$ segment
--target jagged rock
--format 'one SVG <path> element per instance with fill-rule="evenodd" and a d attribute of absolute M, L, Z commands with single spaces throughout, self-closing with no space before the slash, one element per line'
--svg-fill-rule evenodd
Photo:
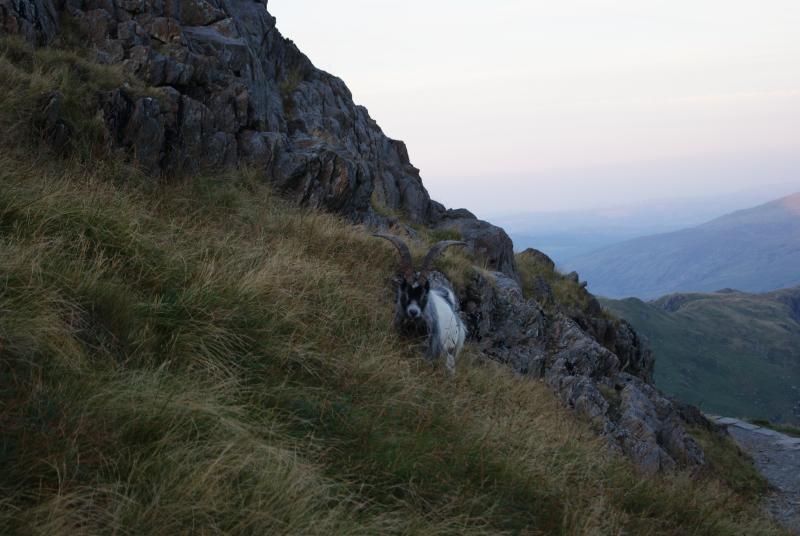
<path fill-rule="evenodd" d="M 355 162 L 338 152 L 326 146 L 310 145 L 305 152 L 297 151 L 284 154 L 278 162 L 274 180 L 280 189 L 291 194 L 296 202 L 303 205 L 351 214 L 367 208 L 370 198 L 369 170 L 360 163 Z"/>
<path fill-rule="evenodd" d="M 543 305 L 551 305 L 555 303 L 555 298 L 552 287 L 550 285 L 541 275 L 534 275 L 529 285 L 529 290 L 531 294 L 531 298 Z"/>
<path fill-rule="evenodd" d="M 240 165 L 263 165 L 263 178 L 286 190 L 302 203 L 338 211 L 355 221 L 387 222 L 372 208 L 378 206 L 415 224 L 429 224 L 435 209 L 416 169 L 411 164 L 404 143 L 387 138 L 365 108 L 356 105 L 342 80 L 316 69 L 294 44 L 280 35 L 264 1 L 182 0 L 166 3 L 154 0 L 91 0 L 66 4 L 55 0 L 0 0 L 0 33 L 18 34 L 37 46 L 52 42 L 58 33 L 60 19 L 70 18 L 103 63 L 122 63 L 127 72 L 165 92 L 147 102 L 122 87 L 110 98 L 106 95 L 94 103 L 107 119 L 111 140 L 128 150 L 131 159 L 153 174 Z"/>
<path fill-rule="evenodd" d="M 613 322 L 604 318 L 591 319 L 584 317 L 580 323 L 561 312 L 548 312 L 533 299 L 525 300 L 513 280 L 502 273 L 476 273 L 461 297 L 468 329 L 475 344 L 487 357 L 509 365 L 521 374 L 543 378 L 565 405 L 585 416 L 599 433 L 607 437 L 611 446 L 627 455 L 647 471 L 667 470 L 680 466 L 698 467 L 706 464 L 702 450 L 685 430 L 683 416 L 688 414 L 694 422 L 705 418 L 671 402 L 652 387 L 653 361 L 651 352 L 626 322 Z M 584 328 L 581 324 L 602 326 L 603 342 Z"/>
<path fill-rule="evenodd" d="M 50 43 L 58 33 L 59 25 L 59 10 L 56 3 L 51 0 L 0 0 L 0 32 L 15 35 L 20 35 L 33 44 L 42 45 Z"/>
<path fill-rule="evenodd" d="M 130 116 L 125 125 L 122 135 L 122 142 L 124 146 L 132 148 L 133 158 L 137 165 L 147 172 L 156 172 L 160 167 L 165 136 L 163 119 L 159 102 L 149 97 L 143 97 L 134 102 Z"/>
<path fill-rule="evenodd" d="M 483 353 L 490 358 L 510 366 L 520 373 L 540 377 L 544 375 L 544 363 L 546 355 L 546 333 L 549 327 L 544 311 L 535 302 L 524 300 L 519 285 L 515 280 L 500 272 L 492 273 L 476 273 L 473 279 L 467 286 L 461 301 L 469 336 Z"/>
<path fill-rule="evenodd" d="M 205 26 L 221 20 L 225 17 L 225 13 L 221 10 L 216 8 L 204 0 L 180 0 L 180 18 L 183 23 L 193 26 Z"/>
<path fill-rule="evenodd" d="M 654 367 L 655 361 L 648 344 L 638 335 L 630 324 L 624 320 L 615 321 L 612 329 L 608 329 L 605 339 L 616 355 L 620 358 L 621 370 L 641 378 L 650 383 L 653 383 Z"/>

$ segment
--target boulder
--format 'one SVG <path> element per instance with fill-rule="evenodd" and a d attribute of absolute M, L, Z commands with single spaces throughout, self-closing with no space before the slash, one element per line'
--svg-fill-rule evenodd
<path fill-rule="evenodd" d="M 457 211 L 453 211 L 444 217 L 434 228 L 438 229 L 454 231 L 468 244 L 472 254 L 478 259 L 483 260 L 488 268 L 505 274 L 519 282 L 519 277 L 514 254 L 513 243 L 504 230 L 485 221 L 479 220 L 473 216 L 467 217 Z"/>
<path fill-rule="evenodd" d="M 540 266 L 549 271 L 555 271 L 556 267 L 555 262 L 548 256 L 544 253 L 538 250 L 532 248 L 528 248 L 520 253 L 520 257 L 532 261 L 535 265 Z"/>

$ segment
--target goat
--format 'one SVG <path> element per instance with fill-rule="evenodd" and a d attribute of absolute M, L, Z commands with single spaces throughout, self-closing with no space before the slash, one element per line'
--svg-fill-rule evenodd
<path fill-rule="evenodd" d="M 464 242 L 449 240 L 439 242 L 432 247 L 424 258 L 419 272 L 414 271 L 410 250 L 403 240 L 396 236 L 387 234 L 376 234 L 372 236 L 389 240 L 399 251 L 401 259 L 401 278 L 398 285 L 395 318 L 395 325 L 399 326 L 408 320 L 415 322 L 420 320 L 424 322 L 428 335 L 427 348 L 424 356 L 432 362 L 442 356 L 446 358 L 446 370 L 451 376 L 455 374 L 455 361 L 463 347 L 467 332 L 458 312 L 458 302 L 452 290 L 440 284 L 432 286 L 430 276 L 433 261 L 448 247 L 458 245 L 468 245 Z"/>

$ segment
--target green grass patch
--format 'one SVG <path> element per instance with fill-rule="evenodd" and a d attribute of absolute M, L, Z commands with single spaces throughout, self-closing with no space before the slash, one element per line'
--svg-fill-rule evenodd
<path fill-rule="evenodd" d="M 753 424 L 774 430 L 785 434 L 794 437 L 800 438 L 800 427 L 789 425 L 782 424 L 778 424 L 765 420 L 759 419 L 756 419 L 749 421 Z"/>

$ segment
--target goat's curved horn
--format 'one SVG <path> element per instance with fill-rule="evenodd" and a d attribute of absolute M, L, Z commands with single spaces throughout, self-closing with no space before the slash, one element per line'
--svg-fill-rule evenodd
<path fill-rule="evenodd" d="M 393 243 L 400 253 L 401 259 L 401 270 L 407 282 L 411 282 L 413 278 L 414 272 L 412 257 L 408 247 L 404 241 L 398 237 L 390 234 L 377 233 L 372 236 L 387 240 Z"/>
<path fill-rule="evenodd" d="M 432 268 L 433 261 L 447 248 L 453 246 L 468 246 L 467 242 L 451 240 L 444 241 L 440 241 L 432 247 L 426 255 L 422 263 L 419 277 L 419 281 L 423 281 L 426 280 Z"/>

